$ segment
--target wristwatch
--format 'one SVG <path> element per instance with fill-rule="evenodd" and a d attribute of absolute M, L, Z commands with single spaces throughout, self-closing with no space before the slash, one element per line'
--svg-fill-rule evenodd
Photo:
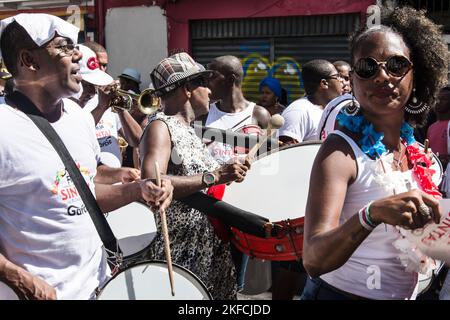
<path fill-rule="evenodd" d="M 216 178 L 214 174 L 211 172 L 204 172 L 202 178 L 202 182 L 208 187 L 214 186 Z"/>

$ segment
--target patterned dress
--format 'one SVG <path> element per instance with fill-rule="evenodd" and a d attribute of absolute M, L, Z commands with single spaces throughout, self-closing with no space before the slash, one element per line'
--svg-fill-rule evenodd
<path fill-rule="evenodd" d="M 206 215 L 178 201 L 174 200 L 166 212 L 169 235 L 171 243 L 172 262 L 188 269 L 201 279 L 215 299 L 236 299 L 236 277 L 234 265 L 231 256 L 229 243 L 225 243 L 217 237 L 211 224 Z M 178 176 L 190 176 L 213 170 L 219 166 L 209 153 L 205 146 L 196 135 L 193 128 L 188 127 L 173 116 L 167 116 L 162 113 L 158 113 L 149 118 L 149 125 L 152 121 L 161 120 L 166 124 L 170 132 L 172 147 L 172 152 L 167 174 Z M 163 235 L 160 233 L 161 227 L 160 217 L 157 213 L 155 216 L 158 232 L 149 249 L 147 258 L 165 260 Z"/>

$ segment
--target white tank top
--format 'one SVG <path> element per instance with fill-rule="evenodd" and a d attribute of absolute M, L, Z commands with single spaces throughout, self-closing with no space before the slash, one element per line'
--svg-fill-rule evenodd
<path fill-rule="evenodd" d="M 404 265 L 402 266 L 399 259 L 400 251 L 395 248 L 393 242 L 401 237 L 397 229 L 391 225 L 379 224 L 361 244 L 345 264 L 336 270 L 321 276 L 324 281 L 337 288 L 355 295 L 371 299 L 415 299 L 418 273 L 406 272 Z M 373 168 L 377 162 L 367 156 L 352 139 L 342 132 L 336 130 L 331 134 L 336 134 L 345 139 L 352 149 L 356 158 L 358 175 L 354 183 L 349 185 L 340 219 L 340 225 L 349 219 L 370 201 L 393 195 L 393 192 L 386 190 L 375 181 Z M 410 183 L 413 189 L 418 187 L 414 179 L 411 170 L 399 174 L 404 183 L 404 189 L 396 188 L 397 193 L 407 191 L 406 180 Z"/>
<path fill-rule="evenodd" d="M 236 131 L 244 126 L 252 123 L 252 119 L 255 103 L 251 102 L 245 110 L 235 113 L 227 113 L 219 110 L 215 103 L 211 104 L 208 116 L 205 125 L 207 127 Z M 215 142 L 209 143 L 205 141 L 212 156 L 221 164 L 223 164 L 227 162 L 235 156 L 234 148 L 231 145 L 222 143 Z"/>

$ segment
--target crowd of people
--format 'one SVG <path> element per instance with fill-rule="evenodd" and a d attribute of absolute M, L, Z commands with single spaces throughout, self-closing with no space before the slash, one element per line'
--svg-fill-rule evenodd
<path fill-rule="evenodd" d="M 78 28 L 57 17 L 46 14 L 20 14 L 0 21 L 0 55 L 6 68 L 0 75 L 3 88 L 0 110 L 0 278 L 20 299 L 96 299 L 96 293 L 114 274 L 89 204 L 77 189 L 64 161 L 32 119 L 39 116 L 54 129 L 73 159 L 101 211 L 107 213 L 134 202 L 142 202 L 157 212 L 166 212 L 172 262 L 189 270 L 203 282 L 214 299 L 234 300 L 243 288 L 246 269 L 250 257 L 240 252 L 230 239 L 230 229 L 223 222 L 187 205 L 181 199 L 199 192 L 206 193 L 220 200 L 228 184 L 244 182 L 251 167 L 248 148 L 227 143 L 203 139 L 194 131 L 193 122 L 199 121 L 206 127 L 224 131 L 263 136 L 271 125 L 271 117 L 278 114 L 285 120 L 278 133 L 280 148 L 309 141 L 323 140 L 312 169 L 305 215 L 303 255 L 300 260 L 273 262 L 273 299 L 292 299 L 295 294 L 306 300 L 417 299 L 418 272 L 405 269 L 399 258 L 401 252 L 393 244 L 402 236 L 398 228 L 417 229 L 440 221 L 439 199 L 450 195 L 450 174 L 445 174 L 439 187 L 421 173 L 430 169 L 430 161 L 413 162 L 420 156 L 431 157 L 416 145 L 426 137 L 445 170 L 449 161 L 450 91 L 447 80 L 449 54 L 438 27 L 421 12 L 408 7 L 384 12 L 381 25 L 361 28 L 350 37 L 350 62 L 315 59 L 302 64 L 301 75 L 305 96 L 289 103 L 289 88 L 273 76 L 264 77 L 259 86 L 260 101 L 247 101 L 242 88 L 244 72 L 239 58 L 229 55 L 217 57 L 203 67 L 187 53 L 181 52 L 162 59 L 150 72 L 152 94 L 161 104 L 151 116 L 140 112 L 135 98 L 130 109 L 117 107 L 119 92 L 141 95 L 141 73 L 127 66 L 116 80 L 107 73 L 108 57 L 106 48 L 95 42 L 77 44 Z M 155 214 L 157 234 L 143 255 L 142 260 L 166 260 L 162 216 Z M 374 265 L 381 275 L 374 286 L 368 285 Z M 441 297 L 449 299 L 450 285 L 448 279 L 443 286 Z M 447 268 L 442 268 L 440 278 L 443 282 Z M 417 134 L 422 126 L 426 136 Z"/>

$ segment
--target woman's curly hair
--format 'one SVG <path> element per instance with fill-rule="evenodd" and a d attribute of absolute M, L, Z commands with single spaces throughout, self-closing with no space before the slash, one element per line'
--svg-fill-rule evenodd
<path fill-rule="evenodd" d="M 383 9 L 381 19 L 381 26 L 359 29 L 350 39 L 350 48 L 352 60 L 352 64 L 355 55 L 364 41 L 372 32 L 393 32 L 400 35 L 410 50 L 411 58 L 413 65 L 416 94 L 417 100 L 424 103 L 429 106 L 425 112 L 415 115 L 405 112 L 405 120 L 414 124 L 421 125 L 424 121 L 430 108 L 435 105 L 440 89 L 447 84 L 447 79 L 449 56 L 447 44 L 444 41 L 441 31 L 441 27 L 435 24 L 425 16 L 425 11 L 406 6 L 393 10 Z"/>

